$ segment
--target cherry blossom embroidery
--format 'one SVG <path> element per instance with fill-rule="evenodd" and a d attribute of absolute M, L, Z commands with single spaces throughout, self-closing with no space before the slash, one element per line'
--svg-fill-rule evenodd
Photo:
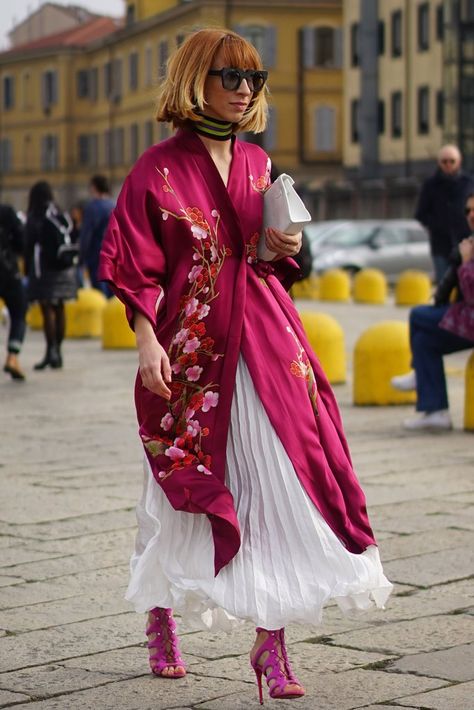
<path fill-rule="evenodd" d="M 246 250 L 247 262 L 251 264 L 256 262 L 258 258 L 257 255 L 257 250 L 259 238 L 259 233 L 255 232 L 250 238 L 249 242 L 245 246 Z"/>
<path fill-rule="evenodd" d="M 318 395 L 316 382 L 313 370 L 308 357 L 305 351 L 295 333 L 290 326 L 286 326 L 286 329 L 294 338 L 298 347 L 298 352 L 295 360 L 290 363 L 290 370 L 291 374 L 299 378 L 305 379 L 311 403 L 316 416 L 319 416 L 317 405 L 317 397 Z"/>
<path fill-rule="evenodd" d="M 181 299 L 177 330 L 171 341 L 168 351 L 173 377 L 170 387 L 172 394 L 167 413 L 163 417 L 160 424 L 163 434 L 152 437 L 142 436 L 144 446 L 153 457 L 166 456 L 170 463 L 157 474 L 163 481 L 176 470 L 195 465 L 198 471 L 210 476 L 212 472 L 212 458 L 202 450 L 202 439 L 209 435 L 209 429 L 201 426 L 196 414 L 200 411 L 206 413 L 219 405 L 218 385 L 212 382 L 199 384 L 206 360 L 215 361 L 224 354 L 214 352 L 215 340 L 207 334 L 205 321 L 211 310 L 211 302 L 220 295 L 216 288 L 217 280 L 225 260 L 231 253 L 230 249 L 219 244 L 218 235 L 220 216 L 215 208 L 211 213 L 214 223 L 210 224 L 198 207 L 184 207 L 169 181 L 169 171 L 166 167 L 161 171 L 157 169 L 164 182 L 162 189 L 175 198 L 179 206 L 178 213 L 161 207 L 163 220 L 171 218 L 187 221 L 196 242 L 193 248 L 193 265 L 188 273 L 189 291 Z"/>
<path fill-rule="evenodd" d="M 268 157 L 267 161 L 265 173 L 264 175 L 260 176 L 254 180 L 253 175 L 249 175 L 249 179 L 254 190 L 263 194 L 270 185 L 271 183 L 271 162 Z"/>

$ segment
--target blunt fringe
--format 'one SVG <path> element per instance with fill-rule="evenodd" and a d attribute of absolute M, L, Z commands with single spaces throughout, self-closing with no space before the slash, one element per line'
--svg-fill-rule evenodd
<path fill-rule="evenodd" d="M 156 120 L 160 122 L 171 122 L 175 128 L 182 127 L 188 122 L 202 120 L 198 112 L 205 113 L 206 105 L 204 94 L 204 87 L 208 72 L 212 67 L 216 53 L 222 48 L 225 66 L 259 70 L 263 69 L 262 61 L 256 49 L 245 39 L 232 31 L 224 29 L 201 29 L 189 35 L 182 45 L 172 54 L 168 62 L 167 73 L 158 96 Z M 253 97 L 242 120 L 234 126 L 234 132 L 247 131 L 258 133 L 264 131 L 267 120 L 267 103 L 264 89 Z"/>

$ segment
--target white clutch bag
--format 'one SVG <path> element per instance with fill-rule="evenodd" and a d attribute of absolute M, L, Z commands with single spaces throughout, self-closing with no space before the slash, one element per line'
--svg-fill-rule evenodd
<path fill-rule="evenodd" d="M 311 221 L 311 216 L 301 199 L 293 187 L 294 181 L 288 174 L 282 173 L 265 192 L 264 199 L 263 228 L 272 227 L 287 234 L 297 234 L 307 222 Z M 262 234 L 258 246 L 258 257 L 266 261 L 271 261 L 277 255 L 266 248 L 264 233 Z"/>

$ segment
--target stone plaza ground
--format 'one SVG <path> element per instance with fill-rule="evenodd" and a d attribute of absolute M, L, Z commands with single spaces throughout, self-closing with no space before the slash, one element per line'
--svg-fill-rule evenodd
<path fill-rule="evenodd" d="M 103 351 L 98 340 L 68 340 L 65 345 L 65 368 L 61 371 L 32 372 L 32 366 L 44 353 L 41 333 L 29 332 L 22 358 L 29 380 L 19 384 L 0 374 L 0 706 L 44 710 L 236 710 L 258 708 L 257 692 L 247 655 L 254 638 L 250 623 L 230 635 L 200 632 L 182 634 L 182 646 L 189 669 L 186 679 L 174 681 L 155 678 L 148 673 L 143 631 L 144 619 L 133 612 L 123 598 L 135 528 L 134 506 L 141 490 L 141 448 L 137 438 L 132 392 L 137 357 L 135 351 Z M 403 418 L 413 413 L 413 407 L 352 407 L 350 356 L 355 340 L 372 322 L 389 319 L 406 320 L 407 309 L 383 306 L 300 303 L 302 307 L 332 314 L 345 329 L 349 370 L 348 383 L 335 388 L 358 475 L 363 484 L 387 576 L 396 584 L 386 611 L 374 611 L 353 619 L 343 618 L 334 604 L 327 607 L 322 627 L 289 627 L 290 658 L 308 693 L 303 699 L 277 702 L 277 708 L 332 710 L 406 708 L 456 710 L 474 710 L 474 515 L 474 434 L 462 431 L 464 385 L 463 374 L 468 352 L 447 357 L 450 399 L 455 431 L 442 434 L 409 434 L 400 429 Z M 7 332 L 0 327 L 2 343 Z"/>

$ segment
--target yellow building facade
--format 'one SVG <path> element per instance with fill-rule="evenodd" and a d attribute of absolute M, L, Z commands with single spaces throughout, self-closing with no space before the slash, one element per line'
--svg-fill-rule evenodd
<path fill-rule="evenodd" d="M 99 172 L 109 176 L 115 194 L 138 156 L 150 145 L 169 136 L 169 127 L 154 121 L 154 101 L 169 55 L 191 30 L 207 26 L 228 26 L 247 37 L 259 50 L 269 71 L 269 121 L 267 130 L 258 140 L 273 158 L 279 169 L 289 171 L 299 182 L 340 176 L 343 155 L 342 0 L 274 0 L 270 3 L 245 0 L 226 2 L 218 0 L 128 0 L 124 5 L 124 27 L 82 43 L 60 37 L 0 54 L 0 200 L 24 209 L 28 190 L 36 180 L 47 179 L 53 186 L 60 202 L 67 207 L 87 194 L 87 184 L 92 173 Z"/>

